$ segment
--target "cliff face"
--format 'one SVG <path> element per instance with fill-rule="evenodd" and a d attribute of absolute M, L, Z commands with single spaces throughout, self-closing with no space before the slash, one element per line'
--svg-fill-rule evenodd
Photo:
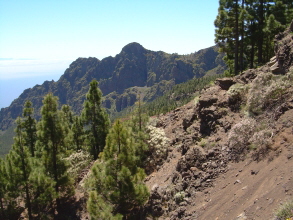
<path fill-rule="evenodd" d="M 30 89 L 25 90 L 17 99 L 13 101 L 9 107 L 1 109 L 0 114 L 0 129 L 5 130 L 12 124 L 16 117 L 21 115 L 23 105 L 26 100 L 31 100 L 35 109 L 37 118 L 39 115 L 39 110 L 42 104 L 43 96 L 50 92 L 59 97 L 60 104 L 69 104 L 75 112 L 80 113 L 90 81 L 96 78 L 99 82 L 99 86 L 105 96 L 104 105 L 113 112 L 118 112 L 129 106 L 133 105 L 137 99 L 137 95 L 143 91 L 148 92 L 141 87 L 149 88 L 156 86 L 163 81 L 167 81 L 168 86 L 184 82 L 195 77 L 202 77 L 207 71 L 215 69 L 216 74 L 225 67 L 221 59 L 222 55 L 218 53 L 216 47 L 211 47 L 189 55 L 168 54 L 161 51 L 157 52 L 146 49 L 138 43 L 130 43 L 123 48 L 121 52 L 114 57 L 109 57 L 99 60 L 96 58 L 79 58 L 73 62 L 60 78 L 57 82 L 51 81 L 47 81 Z M 141 89 L 129 89 L 135 87 Z"/>

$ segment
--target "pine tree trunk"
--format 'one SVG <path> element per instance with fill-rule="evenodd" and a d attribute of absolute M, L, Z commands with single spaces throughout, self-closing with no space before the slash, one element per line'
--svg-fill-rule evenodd
<path fill-rule="evenodd" d="M 241 38 L 240 53 L 240 71 L 243 71 L 244 69 L 244 18 L 241 22 Z M 243 11 L 244 9 L 245 0 L 242 1 L 242 5 L 241 7 Z"/>
<path fill-rule="evenodd" d="M 34 138 L 33 137 L 34 134 L 33 133 L 32 123 L 35 121 L 33 121 L 34 119 L 29 116 L 28 121 L 30 122 L 30 126 L 27 132 L 29 132 L 29 134 L 28 134 L 30 138 L 29 137 L 30 143 L 29 142 L 31 154 L 32 157 L 36 156 L 35 155 L 34 153 L 35 149 L 35 145 L 34 147 L 35 143 L 33 141 Z"/>
<path fill-rule="evenodd" d="M 255 42 L 253 38 L 252 40 L 251 48 L 250 59 L 250 67 L 251 69 L 254 68 L 254 55 L 255 51 L 254 46 L 255 48 Z"/>
<path fill-rule="evenodd" d="M 259 31 L 258 42 L 258 65 L 262 64 L 263 60 L 263 38 L 264 38 L 263 34 L 264 18 L 264 10 L 263 5 L 264 7 L 264 1 L 262 0 L 260 0 L 260 5 L 258 10 L 259 18 L 258 33 Z"/>
<path fill-rule="evenodd" d="M 26 201 L 28 210 L 28 215 L 30 220 L 33 219 L 32 216 L 32 211 L 30 198 L 29 189 L 28 183 L 26 182 L 25 188 L 26 192 L 26 196 L 27 202 Z"/>
<path fill-rule="evenodd" d="M 238 55 L 239 43 L 239 23 L 238 25 L 239 21 L 238 8 L 238 0 L 234 1 L 236 2 L 235 11 L 235 52 L 234 69 L 234 74 L 237 75 L 238 73 L 238 61 L 239 53 Z"/>
<path fill-rule="evenodd" d="M 3 220 L 4 218 L 5 220 L 5 213 L 3 204 L 2 200 L 2 196 L 0 196 L 0 206 Z"/>
<path fill-rule="evenodd" d="M 24 156 L 23 156 L 21 158 L 21 159 L 23 175 L 23 180 L 25 183 L 26 200 L 26 205 L 28 209 L 28 215 L 30 220 L 32 219 L 31 203 L 30 199 L 28 183 L 27 181 L 28 181 L 27 169 L 26 164 L 24 158 Z M 24 155 L 25 155 L 24 148 L 23 150 L 22 140 L 20 144 L 21 146 L 20 145 L 20 150 L 22 154 L 23 155 Z"/>
<path fill-rule="evenodd" d="M 97 121 L 96 110 L 96 106 L 97 105 L 93 104 L 93 108 L 92 110 L 93 114 L 92 125 L 92 130 L 94 138 L 94 143 L 91 144 L 95 145 L 93 147 L 93 153 L 94 159 L 95 161 L 98 157 L 98 155 L 101 149 L 100 149 L 99 145 L 98 134 L 96 130 L 96 127 L 95 122 Z"/>
<path fill-rule="evenodd" d="M 250 36 L 251 44 L 250 59 L 250 67 L 251 69 L 254 68 L 254 64 L 255 48 L 255 41 L 254 32 L 256 28 L 255 27 L 255 23 L 253 22 L 251 22 L 251 38 Z"/>
<path fill-rule="evenodd" d="M 58 177 L 57 166 L 57 147 L 53 145 L 52 157 L 53 163 L 54 175 L 54 179 L 56 183 L 55 186 L 55 191 L 57 195 L 56 202 L 57 207 L 57 211 L 59 212 L 60 206 L 60 202 L 58 193 L 59 191 Z M 55 137 L 51 137 L 53 138 Z M 55 139 L 51 139 L 53 140 Z"/>

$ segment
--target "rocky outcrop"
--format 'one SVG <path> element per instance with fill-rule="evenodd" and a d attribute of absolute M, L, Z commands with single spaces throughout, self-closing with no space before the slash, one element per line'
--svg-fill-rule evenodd
<path fill-rule="evenodd" d="M 293 33 L 292 35 L 293 29 L 293 20 L 291 24 L 284 32 L 277 35 L 275 39 L 275 57 L 272 58 L 269 63 L 271 71 L 276 74 L 283 74 L 289 71 L 289 68 L 292 66 L 293 62 L 293 52 L 292 54 L 293 48 Z"/>
<path fill-rule="evenodd" d="M 147 184 L 149 184 L 151 191 L 151 196 L 149 202 L 145 207 L 145 212 L 154 217 L 160 217 L 163 219 L 195 219 L 196 213 L 188 211 L 188 207 L 194 205 L 193 197 L 194 199 L 198 192 L 202 192 L 208 187 L 212 186 L 215 178 L 221 173 L 226 172 L 228 160 L 226 148 L 224 148 L 226 140 L 222 138 L 227 132 L 231 126 L 238 117 L 227 117 L 227 113 L 234 114 L 229 108 L 227 90 L 227 86 L 236 83 L 231 79 L 225 79 L 219 83 L 229 84 L 222 89 L 220 85 L 212 86 L 205 89 L 197 99 L 182 107 L 176 109 L 165 115 L 161 115 L 158 119 L 157 126 L 164 129 L 170 141 L 168 149 L 168 156 L 164 164 L 160 165 L 157 170 L 148 177 Z M 160 184 L 156 183 L 156 178 L 160 178 Z"/>
<path fill-rule="evenodd" d="M 232 85 L 236 83 L 233 79 L 229 78 L 219 78 L 221 79 L 217 79 L 215 82 L 215 84 L 221 87 L 221 89 L 226 90 L 228 90 Z"/>

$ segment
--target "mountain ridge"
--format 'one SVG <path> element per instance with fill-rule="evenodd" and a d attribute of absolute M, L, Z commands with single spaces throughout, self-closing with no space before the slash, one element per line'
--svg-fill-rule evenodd
<path fill-rule="evenodd" d="M 87 90 L 89 82 L 94 79 L 99 80 L 99 86 L 105 96 L 115 92 L 119 98 L 123 97 L 127 99 L 127 89 L 134 87 L 151 87 L 165 80 L 167 83 L 166 88 L 193 78 L 197 78 L 201 77 L 208 71 L 218 67 L 222 70 L 225 66 L 221 58 L 223 56 L 218 53 L 216 46 L 210 47 L 188 55 L 168 54 L 162 51 L 154 51 L 148 50 L 138 43 L 133 42 L 123 47 L 120 53 L 114 57 L 110 56 L 100 60 L 94 57 L 84 58 L 79 58 L 72 62 L 58 81 L 46 81 L 41 85 L 37 85 L 32 88 L 26 89 L 18 98 L 13 101 L 9 107 L 2 108 L 0 112 L 0 129 L 5 130 L 12 125 L 17 116 L 21 115 L 23 103 L 27 100 L 32 101 L 36 113 L 35 115 L 38 119 L 43 96 L 50 92 L 59 97 L 60 104 L 67 104 L 71 106 L 74 112 L 80 113 Z M 122 110 L 126 107 L 133 105 L 137 99 L 138 93 L 134 92 L 130 101 L 116 103 L 115 99 L 105 99 L 104 104 L 114 113 Z M 205 65 L 204 61 L 208 62 Z"/>

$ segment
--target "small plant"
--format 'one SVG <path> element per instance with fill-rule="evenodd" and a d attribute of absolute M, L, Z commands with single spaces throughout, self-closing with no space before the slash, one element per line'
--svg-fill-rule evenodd
<path fill-rule="evenodd" d="M 206 140 L 205 139 L 201 139 L 200 143 L 199 144 L 200 146 L 204 148 L 207 144 Z"/>
<path fill-rule="evenodd" d="M 194 99 L 194 106 L 195 104 L 196 106 L 199 101 L 199 96 L 196 96 Z"/>
<path fill-rule="evenodd" d="M 245 118 L 240 122 L 234 125 L 231 129 L 229 133 L 228 138 L 229 147 L 235 157 L 234 159 L 239 159 L 240 154 L 244 152 L 249 146 L 249 140 L 254 134 L 256 125 L 256 121 L 254 119 L 250 118 Z"/>
<path fill-rule="evenodd" d="M 256 150 L 257 148 L 258 147 L 254 144 L 250 144 L 249 146 L 249 150 Z"/>
<path fill-rule="evenodd" d="M 228 111 L 227 108 L 221 108 L 217 111 L 222 115 L 227 115 Z"/>
<path fill-rule="evenodd" d="M 290 201 L 289 201 L 280 206 L 280 207 L 276 212 L 275 216 L 276 216 L 275 220 L 282 220 L 291 219 L 289 218 L 293 217 L 293 200 L 292 200 Z"/>
<path fill-rule="evenodd" d="M 174 195 L 174 200 L 175 200 L 177 204 L 182 202 L 184 200 L 185 196 L 185 192 L 183 191 L 179 192 Z"/>

